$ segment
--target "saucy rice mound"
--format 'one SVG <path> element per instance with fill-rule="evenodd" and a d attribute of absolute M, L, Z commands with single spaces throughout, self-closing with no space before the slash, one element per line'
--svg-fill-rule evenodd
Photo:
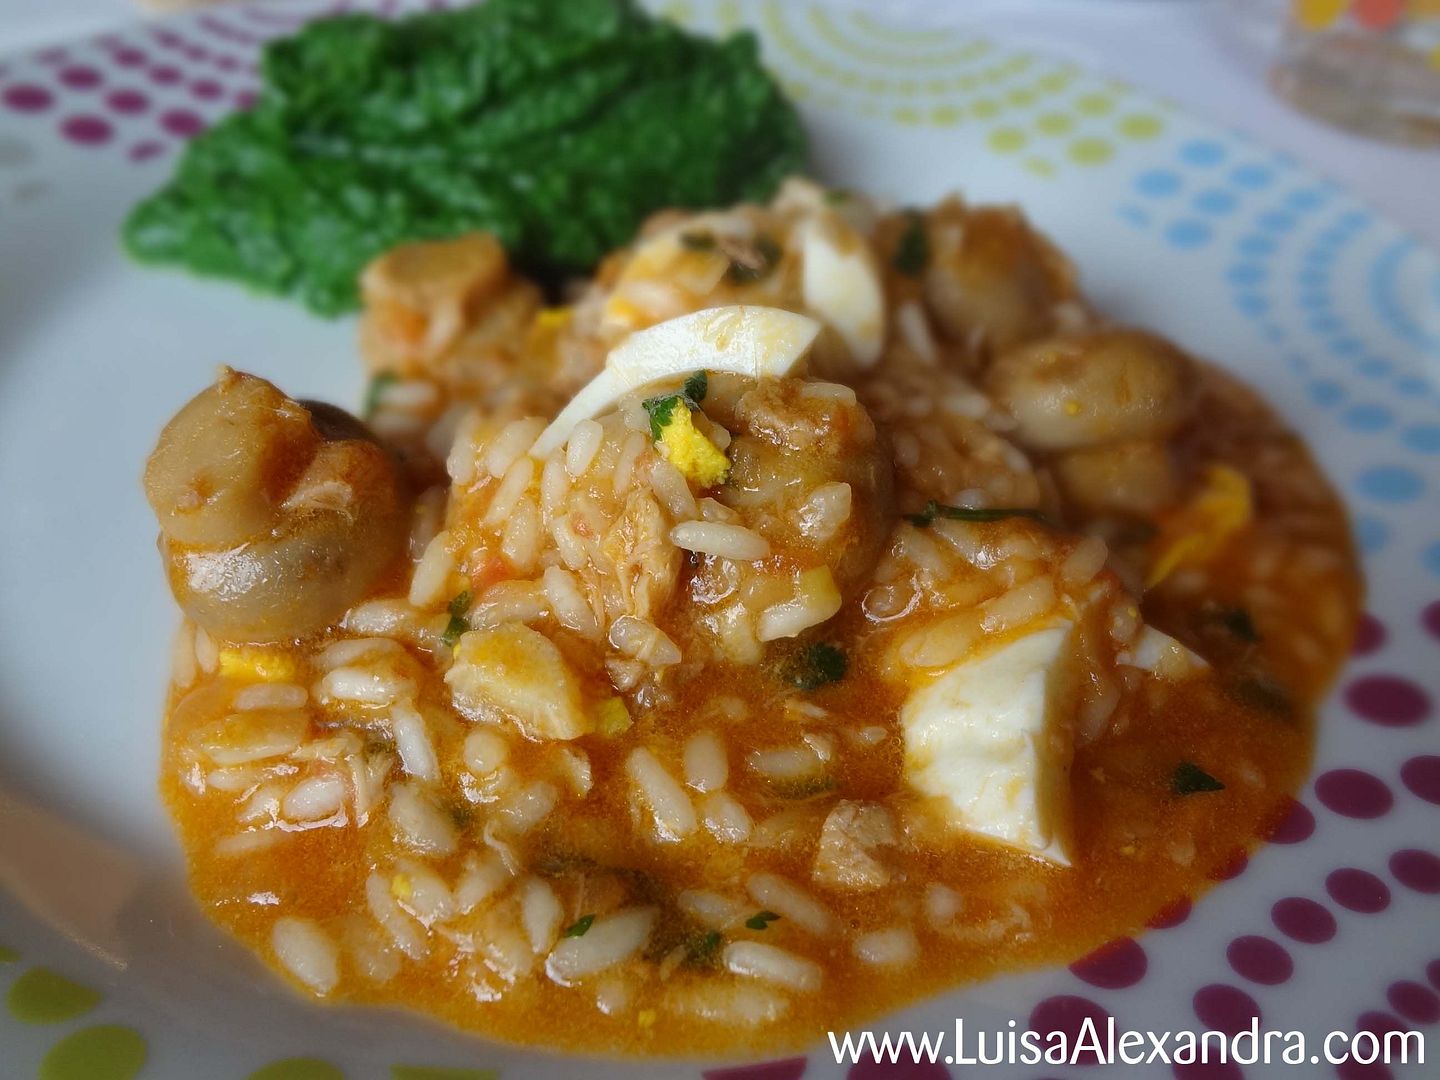
<path fill-rule="evenodd" d="M 1349 646 L 1361 589 L 1343 510 L 1299 439 L 1240 382 L 1151 333 L 1112 324 L 1087 304 L 1068 260 L 1014 210 L 947 200 L 927 211 L 897 210 L 792 179 L 771 205 L 658 216 L 557 307 L 510 269 L 498 243 L 484 234 L 393 249 L 365 271 L 361 350 L 372 377 L 367 423 L 228 369 L 167 426 L 145 475 L 171 583 L 186 617 L 176 638 L 161 783 L 205 910 L 305 993 L 327 1000 L 402 1004 L 498 1039 L 585 1051 L 748 1055 L 796 1046 L 956 984 L 1031 965 L 1069 962 L 1200 892 L 1282 821 L 1309 764 L 1317 704 Z"/>

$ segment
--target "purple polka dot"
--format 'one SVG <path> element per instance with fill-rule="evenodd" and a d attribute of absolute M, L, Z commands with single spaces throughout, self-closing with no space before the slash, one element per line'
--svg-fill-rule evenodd
<path fill-rule="evenodd" d="M 129 159 L 134 162 L 142 162 L 155 157 L 163 152 L 165 146 L 158 141 L 150 140 L 144 140 L 133 145 L 128 152 Z"/>
<path fill-rule="evenodd" d="M 1351 1059 L 1336 1066 L 1335 1072 L 1339 1080 L 1393 1080 L 1393 1073 L 1388 1067 L 1378 1061 L 1367 1064 Z"/>
<path fill-rule="evenodd" d="M 1420 723 L 1430 712 L 1431 704 L 1425 691 L 1408 679 L 1392 675 L 1374 675 L 1355 680 L 1346 688 L 1345 698 L 1351 709 L 1364 719 L 1381 726 L 1409 726 Z"/>
<path fill-rule="evenodd" d="M 1395 1032 L 1404 1032 L 1408 1030 L 1404 1024 L 1396 1017 L 1388 1013 L 1377 1010 L 1371 1010 L 1361 1014 L 1356 1020 L 1356 1030 L 1371 1033 L 1382 1037 L 1388 1033 Z"/>
<path fill-rule="evenodd" d="M 1172 1075 L 1179 1080 L 1243 1080 L 1244 1074 L 1239 1065 L 1231 1061 L 1222 1062 L 1216 1061 L 1176 1063 L 1171 1066 Z"/>
<path fill-rule="evenodd" d="M 1280 944 L 1258 935 L 1245 935 L 1233 940 L 1227 948 L 1226 956 L 1233 970 L 1245 979 L 1265 985 L 1278 985 L 1288 980 L 1293 972 L 1293 963 L 1287 951 Z"/>
<path fill-rule="evenodd" d="M 169 48 L 180 48 L 183 44 L 183 39 L 179 37 L 176 33 L 167 29 L 158 29 L 153 32 L 153 38 L 163 46 Z"/>
<path fill-rule="evenodd" d="M 64 120 L 61 126 L 61 133 L 67 140 L 80 145 L 98 145 L 108 142 L 113 134 L 113 127 L 102 118 L 91 115 L 75 115 Z"/>
<path fill-rule="evenodd" d="M 1387 1002 L 1396 1013 L 1408 1020 L 1422 1025 L 1431 1024 L 1440 1021 L 1440 996 L 1424 985 L 1413 981 L 1399 981 L 1392 984 L 1387 991 Z"/>
<path fill-rule="evenodd" d="M 1404 849 L 1393 854 L 1389 861 L 1389 868 L 1393 876 L 1402 884 L 1418 892 L 1434 895 L 1440 892 L 1440 858 L 1430 852 L 1417 849 Z"/>
<path fill-rule="evenodd" d="M 69 66 L 62 70 L 58 77 L 61 83 L 69 88 L 77 90 L 85 90 L 92 89 L 100 85 L 103 80 L 99 72 L 90 66 Z"/>
<path fill-rule="evenodd" d="M 1180 925 L 1188 919 L 1192 909 L 1192 904 L 1190 900 L 1182 897 L 1168 904 L 1148 921 L 1147 926 L 1153 929 L 1169 929 Z"/>
<path fill-rule="evenodd" d="M 1042 1043 L 1051 1032 L 1062 1032 L 1072 1046 L 1079 1037 L 1085 1020 L 1089 1018 L 1098 1031 L 1104 1031 L 1110 1015 L 1097 1004 L 1085 998 L 1073 995 L 1058 995 L 1043 1000 L 1036 1005 L 1029 1018 L 1028 1029 L 1038 1035 Z M 1074 1063 L 1078 1065 L 1092 1065 L 1098 1063 L 1098 1057 L 1087 1049 Z"/>
<path fill-rule="evenodd" d="M 805 1058 L 801 1057 L 706 1071 L 701 1075 L 707 1080 L 796 1080 L 803 1075 L 807 1063 Z"/>
<path fill-rule="evenodd" d="M 1432 638 L 1440 639 L 1440 601 L 1431 602 L 1421 613 L 1421 624 Z"/>
<path fill-rule="evenodd" d="M 1438 990 L 1440 990 L 1440 959 L 1429 962 L 1426 967 L 1426 977 L 1432 985 Z"/>
<path fill-rule="evenodd" d="M 183 50 L 183 55 L 189 60 L 196 62 L 203 62 L 207 60 L 209 56 L 208 51 L 197 45 L 188 45 Z"/>
<path fill-rule="evenodd" d="M 1375 874 L 1356 868 L 1342 868 L 1329 873 L 1325 883 L 1326 891 L 1336 903 L 1350 911 L 1365 914 L 1376 914 L 1388 908 L 1390 901 L 1389 887 Z"/>
<path fill-rule="evenodd" d="M 43 63 L 52 65 L 61 63 L 65 61 L 68 55 L 66 50 L 62 47 L 53 47 L 42 50 L 36 54 L 38 59 Z"/>
<path fill-rule="evenodd" d="M 1288 897 L 1276 902 L 1271 909 L 1272 922 L 1280 932 L 1297 941 L 1307 944 L 1318 944 L 1330 941 L 1337 932 L 1337 921 L 1327 908 L 1315 901 L 1305 897 Z"/>
<path fill-rule="evenodd" d="M 170 65 L 161 65 L 150 69 L 149 76 L 151 80 L 160 85 L 171 85 L 179 81 L 181 77 L 181 73 L 178 68 Z"/>
<path fill-rule="evenodd" d="M 252 90 L 239 91 L 235 96 L 235 100 L 237 108 L 243 111 L 251 109 L 255 104 L 258 99 L 258 95 Z"/>
<path fill-rule="evenodd" d="M 132 47 L 126 47 L 115 50 L 112 59 L 117 65 L 128 68 L 138 67 L 147 62 L 148 56 L 142 51 Z"/>
<path fill-rule="evenodd" d="M 202 79 L 191 84 L 189 89 L 192 95 L 201 100 L 213 100 L 223 95 L 223 87 L 216 80 Z"/>
<path fill-rule="evenodd" d="M 20 112 L 37 112 L 49 108 L 53 103 L 53 95 L 42 87 L 32 84 L 20 83 L 6 88 L 0 99 L 9 109 Z"/>
<path fill-rule="evenodd" d="M 1196 1016 L 1208 1029 L 1230 1035 L 1249 1029 L 1252 1021 L 1262 1019 L 1261 1011 L 1252 997 L 1239 988 L 1226 984 L 1210 984 L 1197 991 L 1192 1000 L 1192 1006 Z"/>
<path fill-rule="evenodd" d="M 1354 655 L 1361 656 L 1368 655 L 1377 651 L 1383 646 L 1387 638 L 1386 628 L 1373 614 L 1366 612 L 1361 615 L 1356 628 L 1352 649 Z"/>
<path fill-rule="evenodd" d="M 1211 879 L 1218 882 L 1232 880 L 1240 876 L 1248 866 L 1248 856 L 1246 852 L 1241 851 L 1233 854 L 1225 861 L 1211 871 L 1210 875 Z"/>
<path fill-rule="evenodd" d="M 1440 756 L 1432 755 L 1422 755 L 1409 759 L 1400 769 L 1400 778 L 1405 787 L 1418 797 L 1433 804 L 1440 805 Z"/>
<path fill-rule="evenodd" d="M 161 115 L 161 124 L 167 132 L 181 138 L 190 138 L 204 130 L 205 122 L 202 117 L 191 111 L 183 109 L 171 109 Z"/>
<path fill-rule="evenodd" d="M 1315 782 L 1316 793 L 1321 802 L 1332 811 L 1343 816 L 1360 819 L 1374 819 L 1388 813 L 1393 804 L 1393 797 L 1384 783 L 1372 775 L 1360 770 L 1347 768 L 1331 770 L 1321 775 Z"/>
<path fill-rule="evenodd" d="M 145 111 L 149 106 L 149 99 L 141 92 L 131 89 L 121 89 L 111 92 L 105 99 L 108 107 L 116 112 L 127 115 L 132 115 Z"/>
<path fill-rule="evenodd" d="M 1070 966 L 1072 973 L 1089 984 L 1106 989 L 1119 989 L 1132 986 L 1141 981 L 1147 972 L 1148 962 L 1146 954 L 1139 944 L 1128 936 L 1112 940 Z"/>
<path fill-rule="evenodd" d="M 1272 843 L 1287 844 L 1299 843 L 1309 838 L 1315 830 L 1315 817 L 1308 807 L 1294 799 L 1288 799 L 1283 814 L 1271 831 L 1268 838 Z"/>
<path fill-rule="evenodd" d="M 871 1059 L 861 1061 L 851 1066 L 847 1074 L 847 1080 L 950 1080 L 951 1074 L 942 1064 L 929 1062 L 917 1062 L 902 1056 L 901 1060 L 894 1062 Z"/>
<path fill-rule="evenodd" d="M 239 62 L 232 57 L 228 56 L 220 56 L 215 59 L 215 65 L 221 70 L 227 72 L 233 72 L 239 68 Z"/>

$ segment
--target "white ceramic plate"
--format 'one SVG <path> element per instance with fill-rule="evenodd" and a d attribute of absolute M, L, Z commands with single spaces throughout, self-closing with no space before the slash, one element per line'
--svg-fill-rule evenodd
<path fill-rule="evenodd" d="M 1365 554 L 1371 601 L 1362 644 L 1325 712 L 1316 772 L 1283 835 L 1176 924 L 1118 944 L 1085 964 L 1006 977 L 915 1006 L 875 1027 L 947 1031 L 962 1014 L 974 1025 L 1068 1025 L 1089 1013 L 1138 1029 L 1226 1029 L 1259 1014 L 1268 1028 L 1308 1033 L 1411 1025 L 1434 1036 L 1440 1013 L 1440 769 L 1434 716 L 1440 666 L 1440 261 L 1344 192 L 1273 153 L 1066 64 L 980 40 L 790 4 L 711 0 L 671 5 L 668 12 L 703 29 L 757 28 L 772 64 L 805 111 L 824 178 L 920 203 L 958 186 L 977 199 L 1017 201 L 1079 261 L 1089 293 L 1114 315 L 1148 324 L 1244 373 L 1304 432 L 1349 502 Z M 0 867 L 0 1075 L 67 1080 L 234 1078 L 501 1077 L 944 1077 L 945 1066 L 837 1066 L 826 1051 L 731 1073 L 698 1063 L 583 1063 L 487 1044 L 402 1015 L 303 1004 L 199 916 L 181 881 L 178 852 L 154 790 L 167 641 L 174 621 L 137 477 L 162 422 L 226 362 L 276 378 L 293 394 L 356 403 L 361 379 L 349 322 L 327 323 L 235 288 L 129 266 L 115 243 L 122 213 L 166 175 L 184 139 L 252 92 L 257 45 L 322 10 L 317 4 L 271 4 L 184 17 L 0 63 Z M 1079 1075 L 1076 1067 L 955 1069 L 994 1078 Z M 1248 1066 L 1177 1076 L 1256 1077 L 1267 1070 Z M 406 1073 L 405 1066 L 457 1067 L 481 1072 Z M 1336 1076 L 1324 1063 L 1283 1074 Z M 1169 1076 L 1155 1065 L 1117 1075 Z M 1342 1080 L 1389 1073 L 1351 1069 Z"/>

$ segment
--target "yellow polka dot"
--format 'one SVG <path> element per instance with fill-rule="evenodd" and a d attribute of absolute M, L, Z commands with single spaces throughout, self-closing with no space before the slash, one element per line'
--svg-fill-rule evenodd
<path fill-rule="evenodd" d="M 913 96 L 918 93 L 919 88 L 917 83 L 907 80 L 897 84 L 895 88 L 897 92 L 903 96 Z"/>
<path fill-rule="evenodd" d="M 931 79 L 926 82 L 925 88 L 928 93 L 935 94 L 944 94 L 948 89 L 947 83 L 943 80 L 939 79 Z"/>
<path fill-rule="evenodd" d="M 877 78 L 870 78 L 864 84 L 867 91 L 873 94 L 881 95 L 885 94 L 888 88 L 888 84 L 885 80 Z"/>
<path fill-rule="evenodd" d="M 1091 93 L 1080 96 L 1076 102 L 1076 108 L 1085 115 L 1094 116 L 1104 115 L 1114 109 L 1114 100 L 1106 94 Z"/>
<path fill-rule="evenodd" d="M 902 106 L 894 109 L 891 115 L 893 120 L 904 126 L 916 126 L 922 122 L 922 113 L 914 107 Z"/>
<path fill-rule="evenodd" d="M 1047 159 L 1038 157 L 1026 158 L 1022 166 L 1028 171 L 1036 175 L 1047 178 L 1055 175 L 1056 170 L 1054 164 Z"/>
<path fill-rule="evenodd" d="M 1300 28 L 1307 30 L 1323 29 L 1333 23 L 1346 9 L 1348 0 L 1294 0 L 1292 7 L 1293 17 Z"/>
<path fill-rule="evenodd" d="M 1076 164 L 1085 165 L 1095 165 L 1102 164 L 1110 159 L 1113 155 L 1113 146 L 1105 140 L 1091 137 L 1077 140 L 1068 147 L 1068 155 Z"/>
<path fill-rule="evenodd" d="M 932 123 L 942 126 L 951 126 L 961 123 L 963 113 L 958 107 L 949 105 L 941 105 L 931 110 L 930 117 Z"/>
<path fill-rule="evenodd" d="M 857 72 L 850 70 L 842 70 L 837 73 L 837 79 L 841 85 L 848 87 L 856 87 L 861 83 L 862 79 L 861 75 Z"/>
<path fill-rule="evenodd" d="M 1066 72 L 1054 71 L 1043 76 L 1036 81 L 1036 86 L 1039 90 L 1049 93 L 1056 93 L 1062 90 L 1069 84 L 1070 78 Z"/>
<path fill-rule="evenodd" d="M 1123 136 L 1136 140 L 1148 140 L 1158 135 L 1163 130 L 1163 121 L 1158 117 L 1151 114 L 1133 114 L 1122 118 L 1118 125 L 1118 129 Z"/>
<path fill-rule="evenodd" d="M 1010 127 L 996 129 L 990 133 L 987 140 L 990 147 L 998 153 L 1008 153 L 1017 152 L 1027 144 L 1027 137 L 1020 129 Z"/>
<path fill-rule="evenodd" d="M 1440 45 L 1437 45 L 1429 54 L 1428 59 L 1429 65 L 1433 68 L 1440 70 Z"/>
<path fill-rule="evenodd" d="M 1007 101 L 1012 104 L 1018 107 L 1024 107 L 1034 104 L 1035 100 L 1035 95 L 1031 90 L 1023 88 L 1018 88 L 1007 93 Z"/>
<path fill-rule="evenodd" d="M 1074 128 L 1073 118 L 1067 114 L 1056 112 L 1047 112 L 1037 118 L 1036 127 L 1042 134 L 1055 136 L 1067 134 Z"/>
<path fill-rule="evenodd" d="M 998 103 L 992 99 L 986 98 L 979 98 L 971 103 L 971 112 L 976 118 L 983 119 L 993 118 L 1001 111 Z"/>

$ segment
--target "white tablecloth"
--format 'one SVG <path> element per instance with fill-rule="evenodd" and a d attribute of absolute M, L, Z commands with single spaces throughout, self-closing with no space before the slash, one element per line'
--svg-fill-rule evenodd
<path fill-rule="evenodd" d="M 1440 249 L 1440 209 L 1435 192 L 1440 185 L 1440 152 L 1394 147 L 1348 135 L 1300 115 L 1270 94 L 1264 83 L 1263 58 L 1232 32 L 1235 6 L 1274 4 L 1276 0 L 1037 0 L 857 0 L 878 13 L 904 11 L 919 19 L 970 25 L 989 33 L 1072 59 L 1175 100 L 1198 115 L 1260 138 L 1337 180 Z M 0 0 L 0 53 L 57 42 L 73 36 L 99 32 L 142 16 L 131 0 Z"/>

